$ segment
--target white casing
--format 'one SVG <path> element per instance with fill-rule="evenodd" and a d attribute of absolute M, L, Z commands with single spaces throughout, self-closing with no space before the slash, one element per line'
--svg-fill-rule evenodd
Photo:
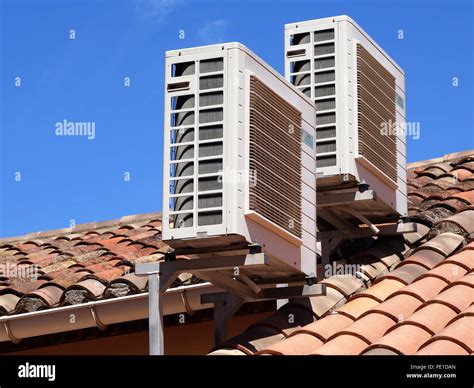
<path fill-rule="evenodd" d="M 335 44 L 334 54 L 325 57 L 335 56 L 335 81 L 326 83 L 335 85 L 336 104 L 334 109 L 322 112 L 317 107 L 317 114 L 331 112 L 335 113 L 336 139 L 336 149 L 331 152 L 317 153 L 318 192 L 324 183 L 335 176 L 348 174 L 354 176 L 357 182 L 366 183 L 377 193 L 378 199 L 388 205 L 401 216 L 407 216 L 406 157 L 406 143 L 405 134 L 400 131 L 396 134 L 396 165 L 397 177 L 396 181 L 388 177 L 385 172 L 377 167 L 359 154 L 357 90 L 357 43 L 361 44 L 395 79 L 396 102 L 396 125 L 405 124 L 405 79 L 404 72 L 360 26 L 347 15 L 287 24 L 285 26 L 285 78 L 291 80 L 291 62 L 309 60 L 311 64 L 311 75 L 309 84 L 298 86 L 316 103 L 318 99 L 315 94 L 315 58 L 322 58 L 326 56 L 316 57 L 313 51 L 315 37 L 314 32 L 334 29 L 334 38 L 327 41 Z M 291 44 L 294 34 L 309 33 L 309 41 L 296 46 Z M 336 160 L 334 165 L 323 167 L 320 159 L 326 156 L 334 156 Z M 317 119 L 318 145 L 328 140 L 320 136 L 320 128 L 324 128 Z M 318 98 L 324 100 L 326 96 Z"/>
<path fill-rule="evenodd" d="M 226 241 L 227 236 L 242 236 L 247 242 L 260 244 L 266 253 L 307 274 L 316 272 L 316 168 L 314 151 L 315 143 L 315 110 L 313 102 L 292 85 L 249 49 L 238 43 L 221 44 L 166 52 L 164 152 L 163 197 L 163 216 L 162 239 L 172 247 L 186 241 L 193 245 L 206 246 L 206 241 L 212 242 L 214 237 L 220 237 L 220 241 Z M 218 224 L 186 226 L 175 228 L 172 222 L 174 209 L 170 202 L 170 184 L 174 180 L 170 169 L 171 159 L 171 135 L 173 128 L 170 119 L 172 112 L 172 97 L 194 93 L 196 99 L 193 110 L 195 115 L 194 123 L 187 126 L 195 129 L 193 144 L 195 150 L 199 149 L 200 142 L 197 134 L 199 126 L 199 72 L 201 60 L 223 57 L 223 69 L 209 74 L 223 74 L 224 78 L 222 87 L 223 95 L 223 168 L 217 175 L 224 171 L 222 194 L 223 194 L 222 207 L 222 222 Z M 249 84 L 251 75 L 255 75 L 261 81 L 301 112 L 303 132 L 306 136 L 301 148 L 302 170 L 302 218 L 301 222 L 302 228 L 301 238 L 298 238 L 274 223 L 249 209 L 249 179 L 245 176 L 249 169 Z M 173 69 L 178 63 L 195 62 L 194 74 L 172 76 Z M 194 184 L 193 191 L 187 194 L 194 196 L 194 203 L 192 207 L 193 219 L 197 221 L 198 211 L 196 200 L 200 194 L 198 185 Z M 195 167 L 192 178 L 196 182 L 202 176 Z M 197 166 L 201 159 L 196 151 L 192 158 Z"/>

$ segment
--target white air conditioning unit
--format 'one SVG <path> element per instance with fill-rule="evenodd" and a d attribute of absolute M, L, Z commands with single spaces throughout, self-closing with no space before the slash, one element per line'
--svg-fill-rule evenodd
<path fill-rule="evenodd" d="M 257 244 L 268 254 L 296 272 L 315 273 L 316 255 L 316 187 L 315 142 L 315 107 L 310 100 L 246 47 L 238 43 L 221 44 L 166 52 L 163 221 L 162 240 L 175 249 L 216 249 L 239 247 Z"/>
<path fill-rule="evenodd" d="M 407 216 L 406 161 L 406 149 L 404 129 L 405 119 L 405 79 L 403 70 L 348 16 L 339 16 L 285 25 L 285 77 L 315 102 L 317 116 L 317 139 L 316 152 L 318 177 L 317 182 L 317 192 L 345 188 L 364 183 L 377 194 L 377 202 L 370 206 L 365 205 L 357 210 L 372 222 L 384 222 Z"/>

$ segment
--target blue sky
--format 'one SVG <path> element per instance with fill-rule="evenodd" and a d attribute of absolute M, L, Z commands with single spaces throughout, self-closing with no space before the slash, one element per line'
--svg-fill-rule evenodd
<path fill-rule="evenodd" d="M 298 1 L 192 1 L 188 0 L 68 1 L 43 1 L 1 0 L 0 32 L 0 236 L 12 236 L 34 231 L 70 226 L 71 219 L 78 223 L 118 218 L 124 215 L 161 211 L 161 194 L 164 51 L 171 49 L 229 41 L 241 41 L 279 71 L 283 73 L 283 27 L 285 23 L 343 14 L 353 17 L 404 69 L 407 77 L 407 120 L 421 123 L 421 137 L 417 140 L 408 138 L 408 161 L 414 161 L 440 156 L 447 153 L 474 148 L 473 107 L 473 1 Z M 95 138 L 55 136 L 55 123 L 63 120 L 95 122 Z M 131 86 L 124 86 L 124 77 L 129 77 Z M 458 87 L 453 86 L 453 77 L 459 78 Z M 403 39 L 398 39 L 398 30 L 403 30 Z M 70 39 L 71 30 L 75 30 L 75 39 Z"/>

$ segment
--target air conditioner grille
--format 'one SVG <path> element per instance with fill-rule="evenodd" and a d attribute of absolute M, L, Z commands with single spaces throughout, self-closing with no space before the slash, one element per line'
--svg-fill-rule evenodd
<path fill-rule="evenodd" d="M 362 45 L 357 44 L 357 73 L 358 117 L 359 153 L 396 183 L 397 177 L 397 155 L 395 131 L 392 130 L 396 122 L 395 112 L 396 106 L 395 77 L 377 61 Z"/>
<path fill-rule="evenodd" d="M 251 209 L 297 237 L 301 238 L 301 183 L 302 179 L 301 150 L 301 113 L 256 77 L 250 76 L 250 137 L 249 164 L 251 180 L 249 186 L 249 204 Z"/>
<path fill-rule="evenodd" d="M 223 223 L 223 188 L 221 176 L 223 167 L 224 127 L 224 58 L 220 57 L 176 64 L 172 65 L 172 77 L 192 76 L 198 86 L 190 90 L 190 94 L 175 96 L 171 95 L 170 129 L 170 185 L 169 189 L 170 199 L 169 203 L 171 228 L 179 228 L 205 226 Z"/>

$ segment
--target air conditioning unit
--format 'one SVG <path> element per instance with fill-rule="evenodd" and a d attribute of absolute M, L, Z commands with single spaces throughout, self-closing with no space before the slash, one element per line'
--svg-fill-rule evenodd
<path fill-rule="evenodd" d="M 238 43 L 221 44 L 166 52 L 163 221 L 162 240 L 177 250 L 196 249 L 205 250 L 232 249 L 257 244 L 269 255 L 284 264 L 281 268 L 291 268 L 307 274 L 315 273 L 316 253 L 316 185 L 315 142 L 315 110 L 313 102 L 246 47 Z"/>
<path fill-rule="evenodd" d="M 407 215 L 406 165 L 405 122 L 405 79 L 403 70 L 347 15 L 288 24 L 285 27 L 285 75 L 288 80 L 314 101 L 317 113 L 316 128 L 317 189 L 318 193 L 364 185 L 377 193 L 376 201 L 370 205 L 353 203 L 353 208 L 372 222 L 388 222 Z"/>

